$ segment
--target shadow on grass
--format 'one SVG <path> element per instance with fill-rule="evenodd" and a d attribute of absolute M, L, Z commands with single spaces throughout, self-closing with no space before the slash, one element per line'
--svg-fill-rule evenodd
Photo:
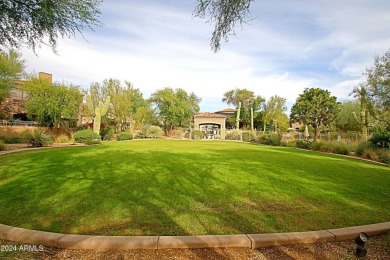
<path fill-rule="evenodd" d="M 257 148 L 250 146 L 235 145 L 232 151 L 230 145 L 216 145 L 212 143 L 206 146 L 190 147 L 186 144 L 177 151 L 170 148 L 171 143 L 164 142 L 141 149 L 133 149 L 131 143 L 116 148 L 108 146 L 70 148 L 53 151 L 34 151 L 19 155 L 17 162 L 11 160 L 0 175 L 1 196 L 0 201 L 0 223 L 54 232 L 103 235 L 185 235 L 251 233 L 294 231 L 331 228 L 347 225 L 362 224 L 388 220 L 389 209 L 380 210 L 389 200 L 382 194 L 390 184 L 389 177 L 382 176 L 390 171 L 386 168 L 364 168 L 364 163 L 354 165 L 344 160 L 333 162 L 303 157 L 294 153 L 282 156 L 281 150 Z M 366 172 L 354 174 L 359 178 L 351 178 L 351 167 L 357 167 Z M 360 184 L 364 184 L 362 189 L 355 187 Z M 375 193 L 370 189 L 376 187 Z M 371 217 L 375 213 L 376 220 Z"/>

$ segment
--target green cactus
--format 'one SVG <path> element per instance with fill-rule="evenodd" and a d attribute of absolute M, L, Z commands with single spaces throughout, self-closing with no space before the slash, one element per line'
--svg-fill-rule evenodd
<path fill-rule="evenodd" d="M 240 113 L 241 107 L 241 101 L 240 103 L 239 101 L 237 110 L 236 123 L 236 129 L 239 129 Z"/>
<path fill-rule="evenodd" d="M 101 122 L 101 117 L 106 115 L 107 112 L 110 104 L 110 96 L 107 96 L 107 97 L 104 103 L 104 105 L 102 101 L 99 102 L 99 107 L 95 107 L 97 108 L 93 109 L 93 104 L 91 95 L 87 95 L 87 103 L 88 109 L 92 117 L 93 115 L 94 119 L 93 125 L 93 131 L 99 135 Z"/>
<path fill-rule="evenodd" d="M 253 133 L 254 129 L 254 114 L 253 107 L 251 107 L 251 130 Z"/>

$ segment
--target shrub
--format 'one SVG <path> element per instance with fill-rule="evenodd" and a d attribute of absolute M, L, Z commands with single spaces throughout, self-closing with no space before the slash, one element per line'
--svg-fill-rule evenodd
<path fill-rule="evenodd" d="M 147 138 L 147 136 L 146 131 L 141 131 L 143 132 L 139 132 L 135 137 L 137 139 L 143 139 Z"/>
<path fill-rule="evenodd" d="M 262 133 L 258 135 L 257 134 L 256 141 L 257 142 L 261 144 L 267 144 L 268 140 L 267 142 L 268 138 L 267 135 Z"/>
<path fill-rule="evenodd" d="M 228 140 L 242 140 L 242 134 L 240 130 L 234 130 L 226 134 L 225 139 Z"/>
<path fill-rule="evenodd" d="M 203 139 L 204 135 L 204 133 L 202 131 L 198 130 L 193 130 L 191 133 L 192 139 L 198 140 Z"/>
<path fill-rule="evenodd" d="M 336 153 L 334 154 L 349 155 L 350 153 L 350 147 L 352 147 L 352 145 L 345 142 L 339 141 L 317 141 L 312 143 L 311 149 L 315 151 L 327 152 Z"/>
<path fill-rule="evenodd" d="M 184 133 L 182 129 L 176 129 L 172 131 L 171 132 L 171 137 L 172 137 L 176 139 L 182 139 L 183 137 L 183 135 Z"/>
<path fill-rule="evenodd" d="M 332 151 L 334 153 L 344 155 L 349 155 L 350 153 L 350 151 L 346 144 L 341 142 L 336 142 L 338 143 L 335 143 L 333 148 Z"/>
<path fill-rule="evenodd" d="M 255 140 L 255 136 L 250 132 L 243 132 L 242 135 L 242 140 L 246 142 L 251 142 Z"/>
<path fill-rule="evenodd" d="M 86 129 L 84 130 L 83 130 L 75 132 L 73 136 L 75 140 L 75 142 L 79 143 L 83 143 L 89 145 L 96 144 L 100 144 L 101 142 L 100 136 L 94 132 L 90 129 Z"/>
<path fill-rule="evenodd" d="M 4 151 L 7 150 L 7 146 L 5 145 L 3 141 L 0 140 L 0 151 Z"/>
<path fill-rule="evenodd" d="M 356 155 L 359 156 L 363 156 L 364 152 L 368 149 L 372 149 L 372 145 L 371 142 L 367 141 L 359 143 L 357 148 L 355 152 Z"/>
<path fill-rule="evenodd" d="M 131 140 L 133 139 L 133 134 L 129 132 L 120 132 L 122 133 L 118 133 L 116 136 L 116 140 L 118 141 Z"/>
<path fill-rule="evenodd" d="M 163 134 L 163 129 L 162 131 L 161 127 L 157 126 L 151 126 L 146 130 L 146 134 L 147 138 L 160 138 Z"/>
<path fill-rule="evenodd" d="M 379 157 L 376 153 L 374 149 L 370 148 L 369 148 L 365 150 L 364 151 L 362 155 L 363 158 L 376 161 L 379 161 L 380 158 Z"/>
<path fill-rule="evenodd" d="M 386 149 L 379 149 L 375 151 L 377 155 L 378 155 L 381 162 L 386 164 L 390 164 L 390 150 Z"/>
<path fill-rule="evenodd" d="M 328 152 L 332 152 L 332 145 L 329 143 L 327 142 L 317 141 L 312 143 L 311 149 L 315 151 Z"/>
<path fill-rule="evenodd" d="M 282 135 L 278 133 L 272 133 L 270 134 L 262 134 L 258 136 L 256 141 L 259 143 L 268 145 L 277 146 L 281 146 L 282 144 Z"/>
<path fill-rule="evenodd" d="M 271 145 L 276 146 L 280 146 L 281 144 L 282 139 L 282 135 L 279 133 L 272 133 L 274 134 L 270 134 L 268 138 L 268 144 Z"/>
<path fill-rule="evenodd" d="M 53 136 L 46 134 L 42 131 L 38 129 L 36 129 L 32 131 L 26 131 L 22 133 L 23 138 L 26 143 L 30 146 L 35 147 L 39 147 L 50 146 L 52 142 L 53 138 Z"/>
<path fill-rule="evenodd" d="M 108 141 L 106 140 L 111 140 L 113 136 L 115 133 L 114 129 L 108 126 L 107 126 L 103 128 L 101 128 L 100 133 L 100 135 L 102 139 L 103 140 Z"/>
<path fill-rule="evenodd" d="M 374 133 L 370 140 L 371 143 L 374 147 L 384 149 L 390 149 L 390 131 L 382 130 L 384 131 L 379 131 Z"/>
<path fill-rule="evenodd" d="M 298 148 L 304 149 L 311 150 L 312 146 L 312 142 L 305 140 L 296 140 L 295 142 L 295 146 Z"/>
<path fill-rule="evenodd" d="M 60 135 L 55 138 L 55 142 L 58 143 L 70 143 L 70 139 L 67 135 L 63 134 Z"/>
<path fill-rule="evenodd" d="M 11 136 L 0 136 L 0 141 L 1 139 L 4 143 L 9 144 L 15 144 L 23 142 L 23 138 L 20 136 L 15 135 Z"/>

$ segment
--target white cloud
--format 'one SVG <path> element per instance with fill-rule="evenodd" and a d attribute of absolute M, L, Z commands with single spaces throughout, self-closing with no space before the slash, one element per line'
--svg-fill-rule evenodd
<path fill-rule="evenodd" d="M 86 32 L 85 36 L 89 42 L 85 42 L 82 38 L 59 40 L 58 55 L 53 54 L 50 48 L 44 47 L 38 50 L 39 57 L 34 56 L 30 50 L 23 50 L 23 55 L 28 61 L 28 70 L 37 72 L 42 71 L 52 73 L 55 80 L 66 80 L 87 88 L 91 82 L 111 78 L 130 81 L 143 92 L 146 97 L 156 90 L 168 86 L 175 88 L 183 88 L 202 97 L 201 111 L 212 111 L 228 107 L 221 100 L 224 92 L 236 88 L 247 88 L 267 98 L 276 94 L 286 98 L 289 103 L 293 103 L 298 95 L 307 87 L 320 87 L 328 89 L 340 99 L 348 98 L 348 94 L 361 78 L 363 70 L 372 64 L 374 54 L 383 54 L 390 46 L 390 15 L 390 1 L 343 1 L 330 3 L 324 0 L 315 2 L 305 0 L 290 2 L 280 1 L 272 2 L 254 1 L 252 13 L 257 19 L 244 26 L 242 31 L 237 30 L 237 37 L 232 36 L 229 42 L 222 45 L 222 50 L 215 55 L 209 48 L 209 41 L 212 27 L 202 20 L 191 17 L 193 1 L 189 2 L 184 1 L 171 5 L 151 0 L 149 1 L 112 1 L 104 3 L 102 19 L 105 25 L 94 33 Z"/>

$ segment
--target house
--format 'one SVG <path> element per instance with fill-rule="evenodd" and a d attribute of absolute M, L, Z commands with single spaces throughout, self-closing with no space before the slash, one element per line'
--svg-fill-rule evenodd
<path fill-rule="evenodd" d="M 232 108 L 228 108 L 218 111 L 214 112 L 217 114 L 220 114 L 226 116 L 228 118 L 234 118 L 235 116 L 235 114 L 237 110 Z"/>
<path fill-rule="evenodd" d="M 13 120 L 18 119 L 16 120 L 26 121 L 28 120 L 27 115 L 26 106 L 25 108 L 25 103 L 29 95 L 24 90 L 19 87 L 27 81 L 21 80 L 16 80 L 10 90 L 9 96 L 4 99 L 0 104 L 0 116 L 3 120 L 3 124 L 6 124 L 8 120 Z M 52 82 L 52 75 L 48 73 L 43 72 L 39 72 L 38 77 L 41 79 L 46 79 Z"/>

